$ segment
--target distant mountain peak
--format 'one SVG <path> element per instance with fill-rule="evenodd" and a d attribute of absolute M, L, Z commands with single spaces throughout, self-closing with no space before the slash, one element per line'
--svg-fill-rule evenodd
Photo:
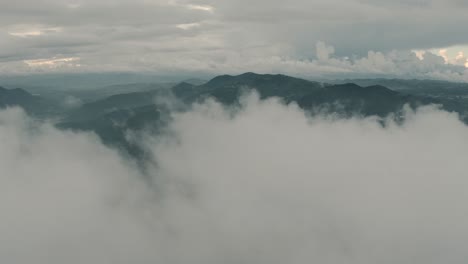
<path fill-rule="evenodd" d="M 374 85 L 365 87 L 367 89 L 377 90 L 390 92 L 395 93 L 396 93 L 396 92 L 384 86 L 380 85 Z"/>
<path fill-rule="evenodd" d="M 187 79 L 182 82 L 185 83 L 186 83 L 194 85 L 201 85 L 206 83 L 208 81 L 204 80 L 195 78 L 190 78 L 192 79 Z"/>
<path fill-rule="evenodd" d="M 344 89 L 342 88 L 347 89 L 361 89 L 365 88 L 354 83 L 345 83 L 343 84 L 337 84 L 328 86 L 327 88 L 333 88 L 337 89 L 335 88 Z"/>
<path fill-rule="evenodd" d="M 5 95 L 24 96 L 29 97 L 31 97 L 34 96 L 25 90 L 20 88 L 8 89 L 0 86 L 0 92 Z"/>
<path fill-rule="evenodd" d="M 277 85 L 281 85 L 293 83 L 297 85 L 301 85 L 304 86 L 313 84 L 318 86 L 318 83 L 302 79 L 281 74 L 260 74 L 252 72 L 248 72 L 238 75 L 220 75 L 215 77 L 205 84 L 211 86 L 225 85 L 230 84 L 253 85 L 257 84 L 261 85 L 272 84 Z"/>

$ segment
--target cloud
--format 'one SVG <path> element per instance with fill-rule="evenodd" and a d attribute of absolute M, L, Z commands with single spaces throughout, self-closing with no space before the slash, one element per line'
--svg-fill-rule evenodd
<path fill-rule="evenodd" d="M 207 72 L 213 72 L 217 74 L 229 73 L 238 74 L 250 69 L 260 73 L 283 73 L 312 79 L 321 78 L 327 79 L 344 78 L 404 78 L 437 79 L 459 82 L 468 82 L 468 70 L 462 63 L 465 58 L 459 56 L 446 62 L 443 56 L 427 51 L 399 51 L 395 50 L 388 52 L 369 51 L 365 56 L 339 56 L 334 46 L 318 41 L 313 49 L 315 58 L 308 59 L 299 59 L 286 55 L 288 50 L 281 47 L 268 49 L 263 46 L 255 47 L 253 52 L 245 51 L 220 55 L 223 59 L 212 61 L 199 61 L 195 69 Z M 265 53 L 277 53 L 286 54 L 283 56 L 264 56 Z M 183 58 L 178 69 L 183 70 Z M 187 62 L 188 66 L 193 64 Z M 211 56 L 216 53 L 211 52 Z"/>
<path fill-rule="evenodd" d="M 80 107 L 83 103 L 83 101 L 79 98 L 70 95 L 70 96 L 65 97 L 62 103 L 62 106 L 69 109 L 76 108 Z"/>
<path fill-rule="evenodd" d="M 468 58 L 464 53 L 463 51 L 459 51 L 457 54 L 454 58 L 449 58 L 447 54 L 447 50 L 444 49 L 440 51 L 441 55 L 446 61 L 446 63 L 462 66 L 468 68 Z"/>
<path fill-rule="evenodd" d="M 322 67 L 326 66 L 333 67 L 341 71 L 350 75 L 358 75 L 370 77 L 374 76 L 387 77 L 413 78 L 430 79 L 440 79 L 452 81 L 468 82 L 468 71 L 465 66 L 467 59 L 462 51 L 454 58 L 449 58 L 445 49 L 441 50 L 438 55 L 434 54 L 429 51 L 393 51 L 385 53 L 381 52 L 369 51 L 367 56 L 359 57 L 351 59 L 348 57 L 339 57 L 335 56 L 335 50 L 333 46 L 329 46 L 322 42 L 318 42 L 316 46 L 316 51 L 317 61 L 310 62 Z"/>
<path fill-rule="evenodd" d="M 17 25 L 13 27 L 10 30 L 9 34 L 13 36 L 23 38 L 40 36 L 46 34 L 58 33 L 63 30 L 59 27 L 46 27 L 39 25 Z"/>
<path fill-rule="evenodd" d="M 37 67 L 56 68 L 62 66 L 69 66 L 78 67 L 80 66 L 76 62 L 80 60 L 80 58 L 75 57 L 72 57 L 68 58 L 53 58 L 47 59 L 27 60 L 23 61 L 30 67 Z"/>
<path fill-rule="evenodd" d="M 200 10 L 212 13 L 214 12 L 214 7 L 209 5 L 198 5 L 191 4 L 187 5 L 188 8 L 194 10 Z"/>
<path fill-rule="evenodd" d="M 131 195 L 132 186 L 138 183 L 138 178 L 129 178 L 136 172 L 114 153 L 104 147 L 95 136 L 60 132 L 47 125 L 39 125 L 30 120 L 17 110 L 7 110 L 0 113 L 0 134 L 1 142 L 0 161 L 2 171 L 0 175 L 2 218 L 0 229 L 2 233 L 0 255 L 1 261 L 21 263 L 125 263 L 126 254 L 130 254 L 133 260 L 140 261 L 138 254 L 147 250 L 144 243 L 140 243 L 139 248 L 131 248 L 136 236 L 140 230 L 133 221 L 130 212 L 124 204 L 128 201 L 127 195 Z"/>
<path fill-rule="evenodd" d="M 184 30 L 189 30 L 193 28 L 199 27 L 201 25 L 198 23 L 190 23 L 188 24 L 182 24 L 176 25 L 176 27 L 181 29 Z"/>
<path fill-rule="evenodd" d="M 171 0 L 167 2 L 171 5 L 186 8 L 190 10 L 203 11 L 211 13 L 213 13 L 215 9 L 212 5 L 203 4 L 199 4 L 191 3 L 191 1 L 181 1 Z"/>
<path fill-rule="evenodd" d="M 275 70 L 283 65 L 274 64 L 278 59 L 299 66 L 315 57 L 315 46 L 320 40 L 335 48 L 337 57 L 366 57 L 370 51 L 386 54 L 395 50 L 400 51 L 440 49 L 456 45 L 468 45 L 468 37 L 461 33 L 461 26 L 468 23 L 466 13 L 468 6 L 457 0 L 409 1 L 355 0 L 350 1 L 336 0 L 295 0 L 288 2 L 275 0 L 201 1 L 132 0 L 100 1 L 19 0 L 14 2 L 3 1 L 0 17 L 0 61 L 3 75 L 20 72 L 25 73 L 36 72 L 32 69 L 19 67 L 21 61 L 63 56 L 81 58 L 81 68 L 53 68 L 50 72 L 69 71 L 73 72 L 144 71 L 172 74 L 176 72 L 211 75 L 219 73 L 219 69 L 223 69 L 225 74 L 240 71 L 255 71 L 254 65 L 273 63 L 262 68 Z M 179 30 L 185 25 L 201 25 L 189 30 Z M 235 64 L 236 57 L 246 61 Z M 173 43 L 177 43 L 177 52 L 173 51 Z M 200 66 L 193 67 L 193 62 L 199 62 Z M 12 30 L 19 27 L 25 27 L 20 30 Z M 45 29 L 61 29 L 49 31 Z"/>
<path fill-rule="evenodd" d="M 212 101 L 194 106 L 190 112 L 173 114 L 174 120 L 168 129 L 171 133 L 158 137 L 151 135 L 139 138 L 155 156 L 154 166 L 149 164 L 145 173 L 112 150 L 105 147 L 91 134 L 65 132 L 31 120 L 18 110 L 0 111 L 0 205 L 3 214 L 0 223 L 0 261 L 6 263 L 221 263 L 409 263 L 464 263 L 467 257 L 468 214 L 465 209 L 467 179 L 466 168 L 468 129 L 455 115 L 429 107 L 406 113 L 406 122 L 400 126 L 388 121 L 384 128 L 375 118 L 342 120 L 329 116 L 309 116 L 294 105 L 285 106 L 276 100 L 259 101 L 256 96 L 247 96 L 239 109 L 226 109 Z"/>

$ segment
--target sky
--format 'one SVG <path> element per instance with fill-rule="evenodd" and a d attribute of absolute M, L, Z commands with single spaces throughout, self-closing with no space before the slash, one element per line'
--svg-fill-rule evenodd
<path fill-rule="evenodd" d="M 468 81 L 468 35 L 463 30 L 468 21 L 468 3 L 463 0 L 399 0 L 395 1 L 373 0 L 196 0 L 20 0 L 14 1 L 0 0 L 0 74 L 5 75 L 43 73 L 84 72 L 144 72 L 162 75 L 168 74 L 201 75 L 234 74 L 250 71 L 265 73 L 282 73 L 305 77 L 329 78 L 358 77 L 390 77 L 439 79 L 455 81 Z"/>
<path fill-rule="evenodd" d="M 2 215 L 0 223 L 0 262 L 23 264 L 104 264 L 111 263 L 234 264 L 299 263 L 362 264 L 389 263 L 436 264 L 465 264 L 468 257 L 468 232 L 466 160 L 468 156 L 468 129 L 455 114 L 442 111 L 433 106 L 406 111 L 404 123 L 396 125 L 391 119 L 383 120 L 385 126 L 376 117 L 343 119 L 322 115 L 310 116 L 293 104 L 285 105 L 278 99 L 260 101 L 255 94 L 242 98 L 240 108 L 226 108 L 212 100 L 196 105 L 190 111 L 174 113 L 174 119 L 168 128 L 169 133 L 134 135 L 134 139 L 152 154 L 145 172 L 138 169 L 134 162 L 105 146 L 91 133 L 58 130 L 50 124 L 31 119 L 18 109 L 0 110 L 0 206 Z"/>

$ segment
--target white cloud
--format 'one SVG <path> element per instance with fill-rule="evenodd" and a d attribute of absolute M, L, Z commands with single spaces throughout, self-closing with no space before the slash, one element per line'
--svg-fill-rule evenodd
<path fill-rule="evenodd" d="M 187 8 L 194 10 L 199 10 L 208 12 L 213 13 L 214 11 L 214 7 L 209 5 L 198 5 L 190 4 L 186 6 L 188 7 Z"/>
<path fill-rule="evenodd" d="M 213 13 L 215 9 L 214 6 L 206 4 L 198 4 L 190 3 L 185 3 L 182 1 L 171 0 L 167 2 L 171 5 L 185 8 L 191 10 L 200 11 L 204 11 L 209 13 Z"/>
<path fill-rule="evenodd" d="M 81 64 L 77 63 L 81 59 L 77 57 L 59 58 L 54 58 L 56 57 L 53 58 L 45 59 L 25 60 L 24 63 L 25 63 L 30 67 L 38 67 L 55 68 L 64 66 L 79 67 L 80 65 Z"/>
<path fill-rule="evenodd" d="M 40 25 L 17 25 L 11 28 L 10 27 L 9 35 L 22 38 L 33 37 L 35 37 L 47 34 L 58 33 L 62 31 L 63 29 L 59 27 L 47 27 Z"/>
<path fill-rule="evenodd" d="M 465 263 L 468 231 L 466 161 L 468 154 L 468 128 L 453 115 L 430 107 L 407 113 L 407 121 L 401 126 L 389 122 L 384 129 L 375 118 L 340 120 L 329 117 L 308 117 L 294 105 L 285 106 L 274 100 L 262 102 L 251 96 L 243 99 L 243 107 L 233 112 L 211 102 L 194 107 L 192 111 L 175 115 L 170 135 L 155 138 L 151 135 L 140 138 L 156 158 L 157 167 L 148 167 L 145 176 L 129 161 L 103 146 L 91 135 L 58 131 L 50 126 L 37 124 L 15 110 L 0 111 L 0 206 L 2 213 L 0 224 L 0 263 L 30 263 L 214 263 L 347 263 L 372 264 L 376 263 L 457 264 Z"/>
<path fill-rule="evenodd" d="M 426 52 L 427 51 L 421 50 L 413 50 L 413 51 L 418 59 L 423 60 L 424 60 L 424 56 Z"/>
<path fill-rule="evenodd" d="M 184 30 L 188 30 L 198 27 L 200 27 L 200 23 L 189 23 L 187 24 L 180 24 L 175 26 L 178 28 Z"/>
<path fill-rule="evenodd" d="M 440 50 L 440 56 L 434 54 L 429 51 L 393 51 L 385 53 L 381 52 L 369 51 L 366 57 L 357 57 L 350 59 L 347 57 L 339 57 L 335 56 L 335 47 L 329 46 L 322 42 L 318 42 L 316 49 L 317 61 L 313 60 L 309 63 L 317 65 L 318 68 L 328 67 L 332 67 L 341 72 L 350 76 L 357 75 L 372 77 L 374 75 L 386 77 L 441 79 L 451 81 L 468 81 L 468 73 L 465 68 L 466 58 L 461 51 L 456 58 L 452 59 L 448 57 L 446 50 Z M 327 74 L 325 68 L 323 73 Z"/>
<path fill-rule="evenodd" d="M 317 42 L 315 49 L 315 53 L 316 59 L 303 60 L 287 56 L 288 50 L 284 52 L 280 49 L 279 52 L 286 55 L 280 56 L 274 56 L 269 50 L 260 48 L 254 52 L 242 52 L 230 54 L 223 63 L 225 65 L 217 65 L 216 69 L 216 73 L 241 73 L 253 69 L 257 72 L 264 73 L 276 72 L 311 78 L 369 78 L 376 77 L 399 78 L 440 79 L 449 81 L 464 82 L 468 81 L 468 72 L 462 64 L 450 61 L 446 63 L 443 57 L 432 53 L 428 51 L 420 51 L 419 55 L 413 51 L 397 51 L 383 52 L 369 51 L 366 56 L 355 56 L 351 57 L 345 56 L 339 56 L 335 54 L 335 48 L 322 42 Z M 279 50 L 271 50 L 276 54 Z"/>
<path fill-rule="evenodd" d="M 467 68 L 468 68 L 468 57 L 463 53 L 465 52 L 459 51 L 457 55 L 452 62 L 452 64 L 464 66 Z"/>
<path fill-rule="evenodd" d="M 22 32 L 10 32 L 9 34 L 13 36 L 20 37 L 26 37 L 35 36 L 39 36 L 43 34 L 41 31 L 26 31 Z"/>

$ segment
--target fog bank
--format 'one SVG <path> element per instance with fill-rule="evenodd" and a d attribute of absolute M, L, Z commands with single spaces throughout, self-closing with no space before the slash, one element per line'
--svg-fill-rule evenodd
<path fill-rule="evenodd" d="M 47 124 L 37 124 L 17 109 L 0 111 L 0 262 L 5 263 L 214 263 L 350 263 L 363 264 L 386 263 L 464 263 L 468 257 L 468 225 L 466 163 L 468 156 L 468 128 L 454 115 L 429 106 L 406 114 L 406 121 L 400 126 L 387 120 L 384 128 L 376 118 L 337 119 L 330 116 L 310 117 L 294 105 L 286 106 L 275 100 L 260 101 L 254 95 L 243 98 L 242 107 L 233 111 L 211 101 L 195 106 L 190 112 L 173 114 L 174 120 L 168 129 L 171 133 L 156 137 L 149 135 L 139 138 L 156 159 L 145 175 L 130 161 L 104 146 L 91 134 L 59 131 Z"/>

